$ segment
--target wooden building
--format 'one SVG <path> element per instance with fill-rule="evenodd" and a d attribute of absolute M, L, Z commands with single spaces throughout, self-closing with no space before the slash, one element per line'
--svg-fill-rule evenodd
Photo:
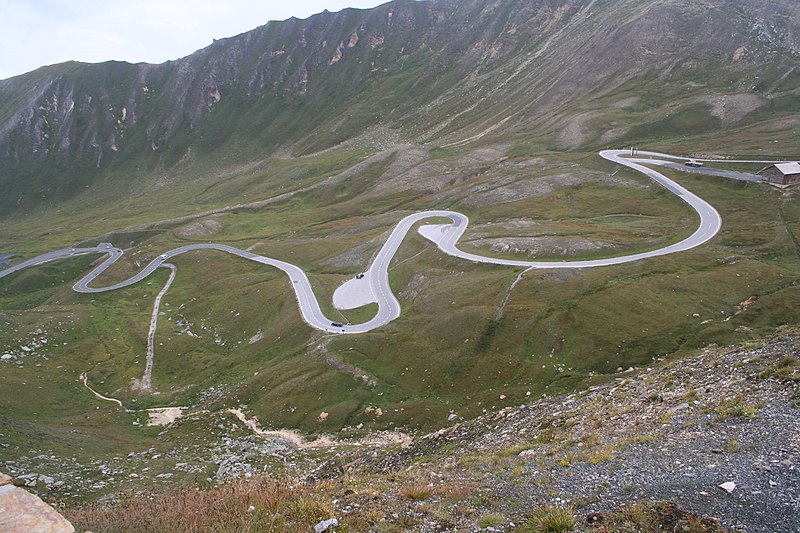
<path fill-rule="evenodd" d="M 763 181 L 776 185 L 785 186 L 800 183 L 800 163 L 796 162 L 789 162 L 785 163 L 780 163 L 768 166 L 760 171 Z"/>

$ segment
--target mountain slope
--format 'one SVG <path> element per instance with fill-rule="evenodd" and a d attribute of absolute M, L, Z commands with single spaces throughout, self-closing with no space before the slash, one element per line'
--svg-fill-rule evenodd
<path fill-rule="evenodd" d="M 523 259 L 590 259 L 653 250 L 692 234 L 698 220 L 682 200 L 638 173 L 598 158 L 598 147 L 634 145 L 681 155 L 759 156 L 762 160 L 799 154 L 796 3 L 747 0 L 443 1 L 394 3 L 378 8 L 272 23 L 164 65 L 65 63 L 0 82 L 0 262 L 13 264 L 54 249 L 110 241 L 126 252 L 97 282 L 105 286 L 127 278 L 159 255 L 187 244 L 217 242 L 296 264 L 306 271 L 325 315 L 358 324 L 375 315 L 375 305 L 337 311 L 330 303 L 337 287 L 368 267 L 396 223 L 408 213 L 449 208 L 470 217 L 463 248 L 484 255 Z M 77 294 L 71 286 L 90 271 L 98 256 L 82 256 L 13 273 L 0 279 L 0 468 L 17 475 L 61 473 L 75 484 L 57 494 L 65 499 L 99 499 L 118 491 L 109 478 L 137 487 L 225 478 L 226 472 L 283 468 L 274 439 L 250 432 L 251 425 L 357 440 L 374 431 L 429 432 L 509 406 L 591 389 L 628 367 L 651 367 L 654 358 L 678 357 L 710 345 L 754 342 L 780 325 L 800 323 L 800 205 L 796 190 L 693 173 L 681 165 L 661 171 L 714 206 L 725 222 L 711 242 L 690 251 L 607 268 L 529 271 L 447 257 L 414 231 L 407 236 L 390 266 L 389 282 L 403 309 L 399 319 L 366 335 L 324 336 L 303 322 L 291 284 L 282 272 L 207 249 L 173 258 L 178 273 L 156 312 L 153 302 L 169 279 L 163 268 L 138 284 L 104 294 Z M 150 426 L 150 408 L 182 408 L 183 417 L 168 427 Z M 209 450 L 197 465 L 178 467 L 176 452 L 201 457 L 197 445 Z M 703 401 L 705 386 L 674 393 Z M 722 169 L 756 172 L 760 166 L 720 163 Z M 137 387 L 145 374 L 152 378 L 152 394 Z M 630 392 L 628 408 L 641 404 L 638 393 Z"/>
<path fill-rule="evenodd" d="M 0 216 L 67 199 L 110 177 L 116 184 L 115 195 L 149 191 L 158 176 L 178 167 L 214 169 L 275 154 L 308 154 L 359 138 L 368 147 L 405 141 L 447 144 L 506 132 L 556 150 L 601 146 L 611 142 L 693 134 L 795 115 L 800 79 L 796 68 L 800 51 L 800 6 L 790 0 L 766 3 L 750 0 L 691 2 L 687 0 L 614 1 L 590 0 L 436 0 L 429 2 L 400 0 L 369 10 L 349 10 L 267 24 L 243 35 L 221 40 L 185 58 L 156 65 L 111 62 L 91 65 L 67 62 L 0 82 L 0 187 L 9 192 L 0 201 Z"/>
<path fill-rule="evenodd" d="M 479 530 L 491 525 L 498 531 L 518 531 L 521 523 L 525 531 L 690 531 L 727 532 L 713 520 L 693 520 L 674 506 L 654 506 L 650 500 L 669 499 L 685 509 L 716 517 L 730 531 L 795 532 L 798 521 L 796 497 L 800 482 L 794 469 L 800 454 L 797 413 L 800 377 L 798 332 L 787 328 L 777 335 L 758 343 L 726 349 L 711 347 L 673 363 L 656 362 L 646 369 L 631 369 L 612 381 L 578 394 L 546 398 L 489 412 L 472 421 L 461 421 L 434 433 L 420 436 L 404 448 L 352 447 L 295 451 L 293 457 L 305 484 L 283 488 L 289 500 L 303 493 L 316 499 L 305 514 L 293 514 L 291 519 L 310 522 L 307 527 L 335 515 L 348 530 L 375 530 L 379 524 L 403 530 L 424 531 Z M 84 505 L 66 512 L 80 528 L 94 531 L 147 530 L 166 523 L 178 531 L 197 521 L 221 520 L 213 513 L 224 512 L 234 524 L 260 514 L 245 512 L 250 501 L 238 502 L 244 491 L 259 508 L 275 501 L 258 494 L 273 479 L 260 479 L 252 486 L 233 484 L 203 496 L 170 491 L 154 501 L 149 495 L 104 505 Z M 530 510 L 550 505 L 563 506 L 570 515 L 577 515 L 572 527 L 537 529 Z M 208 505 L 204 500 L 214 497 L 230 505 Z M 279 509 L 261 513 L 265 520 L 280 514 Z M 725 492 L 718 485 L 733 481 L 736 488 Z M 125 470 L 144 458 L 120 462 Z M 252 530 L 266 527 L 253 518 Z M 625 512 L 612 512 L 620 506 L 633 506 Z M 297 457 L 311 459 L 309 466 Z M 186 460 L 181 454 L 170 461 Z"/>

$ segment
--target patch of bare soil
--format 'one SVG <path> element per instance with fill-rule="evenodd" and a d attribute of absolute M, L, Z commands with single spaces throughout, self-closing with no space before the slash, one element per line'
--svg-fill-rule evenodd
<path fill-rule="evenodd" d="M 561 132 L 556 139 L 556 144 L 559 149 L 574 149 L 584 144 L 590 137 L 592 133 L 587 124 L 590 120 L 598 116 L 598 112 L 593 111 L 582 113 L 570 119 L 566 126 Z"/>
<path fill-rule="evenodd" d="M 735 314 L 740 314 L 745 312 L 749 310 L 760 298 L 759 294 L 755 294 L 743 301 L 738 304 Z"/>
<path fill-rule="evenodd" d="M 264 335 L 263 330 L 259 330 L 257 333 L 248 340 L 248 344 L 251 345 L 255 344 L 259 342 L 264 339 Z"/>
<path fill-rule="evenodd" d="M 307 441 L 299 432 L 288 430 L 265 430 L 260 427 L 257 417 L 247 418 L 241 409 L 227 409 L 233 415 L 255 434 L 264 437 L 270 437 L 283 439 L 297 449 L 333 448 L 341 446 L 372 446 L 383 447 L 395 444 L 400 444 L 405 447 L 409 446 L 414 439 L 405 433 L 395 431 L 381 432 L 355 440 L 338 440 L 326 435 L 319 435 L 314 441 Z"/>
<path fill-rule="evenodd" d="M 724 125 L 733 124 L 742 120 L 745 116 L 763 106 L 765 102 L 755 94 L 746 93 L 744 94 L 739 94 L 716 96 L 710 97 L 709 102 L 712 107 L 711 115 L 720 119 Z"/>
<path fill-rule="evenodd" d="M 216 219 L 206 219 L 193 222 L 176 229 L 175 231 L 175 235 L 182 238 L 189 238 L 208 237 L 221 231 L 224 226 L 222 222 Z"/>
<path fill-rule="evenodd" d="M 172 423 L 179 418 L 183 416 L 183 414 L 186 409 L 185 407 L 167 407 L 163 408 L 158 408 L 148 409 L 147 411 L 149 419 L 146 426 L 166 426 Z"/>
<path fill-rule="evenodd" d="M 636 104 L 641 98 L 637 96 L 633 96 L 619 101 L 613 104 L 612 107 L 621 109 L 630 107 Z"/>
<path fill-rule="evenodd" d="M 629 127 L 622 127 L 620 128 L 616 128 L 606 131 L 601 137 L 601 143 L 608 144 L 613 142 L 623 137 L 629 133 L 630 129 Z"/>

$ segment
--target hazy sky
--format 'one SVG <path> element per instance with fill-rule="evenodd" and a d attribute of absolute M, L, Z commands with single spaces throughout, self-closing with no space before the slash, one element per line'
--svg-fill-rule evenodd
<path fill-rule="evenodd" d="M 212 39 L 232 36 L 250 30 L 271 20 L 281 20 L 294 16 L 304 18 L 324 10 L 337 11 L 346 7 L 373 7 L 389 0 L 94 0 L 0 0 L 0 80 L 29 71 L 41 66 L 71 60 L 98 62 L 112 59 L 133 62 L 160 62 L 185 56 L 211 43 Z"/>

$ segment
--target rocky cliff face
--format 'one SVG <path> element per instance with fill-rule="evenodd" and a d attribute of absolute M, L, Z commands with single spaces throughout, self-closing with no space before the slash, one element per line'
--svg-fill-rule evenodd
<path fill-rule="evenodd" d="M 239 158 L 262 157 L 280 148 L 295 154 L 313 152 L 356 137 L 377 126 L 388 128 L 399 139 L 414 141 L 456 141 L 499 130 L 523 130 L 532 135 L 559 135 L 560 148 L 575 148 L 588 143 L 583 124 L 597 117 L 591 106 L 627 84 L 686 85 L 692 94 L 753 91 L 763 99 L 798 90 L 795 68 L 800 52 L 800 9 L 795 1 L 709 0 L 700 5 L 686 0 L 610 1 L 596 0 L 435 0 L 428 2 L 397 0 L 371 10 L 351 10 L 271 23 L 235 37 L 220 40 L 186 58 L 157 65 L 111 62 L 100 64 L 64 63 L 0 82 L 0 187 L 9 192 L 0 199 L 0 216 L 67 197 L 118 171 L 121 180 L 143 180 L 154 171 L 171 167 L 188 158 L 235 150 Z"/>

